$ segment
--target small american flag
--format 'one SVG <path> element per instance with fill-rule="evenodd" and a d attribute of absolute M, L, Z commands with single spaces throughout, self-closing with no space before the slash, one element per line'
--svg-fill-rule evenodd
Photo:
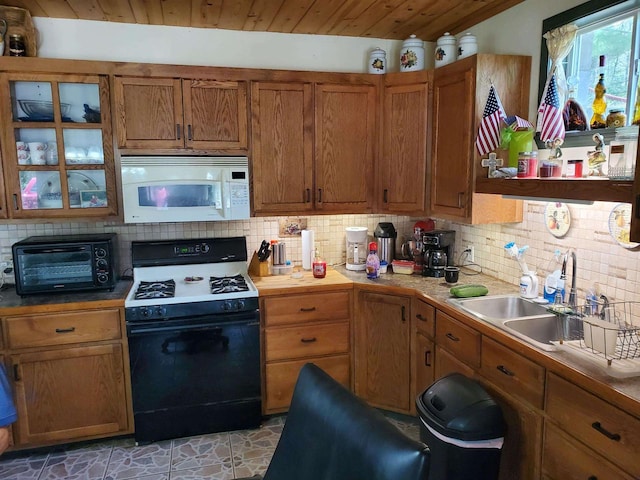
<path fill-rule="evenodd" d="M 476 139 L 476 146 L 481 156 L 496 149 L 500 144 L 500 126 L 501 122 L 506 116 L 504 109 L 493 85 L 491 85 L 487 101 Z"/>
<path fill-rule="evenodd" d="M 565 127 L 559 103 L 559 98 L 556 85 L 555 73 L 551 78 L 547 89 L 542 108 L 542 121 L 540 139 L 543 141 L 559 139 L 565 139 Z"/>

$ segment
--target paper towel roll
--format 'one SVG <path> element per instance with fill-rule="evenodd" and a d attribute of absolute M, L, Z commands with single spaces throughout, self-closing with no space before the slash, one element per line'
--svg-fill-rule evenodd
<path fill-rule="evenodd" d="M 312 266 L 312 257 L 314 253 L 314 230 L 302 230 L 301 234 L 302 242 L 302 266 L 304 270 L 311 270 Z"/>

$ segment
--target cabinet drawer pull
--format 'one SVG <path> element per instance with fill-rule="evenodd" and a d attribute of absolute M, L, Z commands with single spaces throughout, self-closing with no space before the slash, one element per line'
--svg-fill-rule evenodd
<path fill-rule="evenodd" d="M 598 477 L 594 475 L 590 475 L 592 476 L 589 476 L 587 480 L 598 480 Z"/>
<path fill-rule="evenodd" d="M 501 372 L 509 376 L 514 376 L 515 374 L 508 369 L 503 365 L 498 365 L 496 368 Z"/>
<path fill-rule="evenodd" d="M 181 138 L 181 128 L 180 124 L 176 124 L 176 134 L 177 140 L 180 140 Z"/>
<path fill-rule="evenodd" d="M 422 315 L 418 313 L 417 315 L 416 313 L 416 318 L 421 321 L 426 322 L 429 320 L 423 316 Z"/>
<path fill-rule="evenodd" d="M 306 307 L 301 307 L 300 310 L 302 312 L 312 312 L 316 310 L 316 307 L 310 307 L 304 308 Z"/>
<path fill-rule="evenodd" d="M 446 335 L 446 337 L 455 342 L 461 341 L 459 340 L 461 339 L 457 337 L 452 334 L 453 333 L 448 332 Z"/>
<path fill-rule="evenodd" d="M 604 435 L 608 438 L 614 441 L 619 441 L 621 440 L 621 436 L 619 434 L 610 432 L 604 428 L 602 426 L 600 422 L 594 422 L 593 424 L 592 422 L 592 427 L 600 433 Z"/>
<path fill-rule="evenodd" d="M 316 337 L 313 337 L 309 338 L 301 338 L 301 342 L 304 343 L 313 343 L 317 341 L 317 339 Z"/>
<path fill-rule="evenodd" d="M 57 333 L 70 333 L 75 331 L 75 327 L 70 327 L 68 328 L 56 328 L 55 331 Z"/>
<path fill-rule="evenodd" d="M 432 351 L 428 350 L 426 352 L 425 350 L 425 355 L 424 362 L 425 366 L 430 367 L 431 365 L 431 352 Z"/>

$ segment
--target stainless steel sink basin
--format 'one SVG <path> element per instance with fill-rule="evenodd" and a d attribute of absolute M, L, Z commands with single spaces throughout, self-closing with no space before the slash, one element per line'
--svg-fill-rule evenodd
<path fill-rule="evenodd" d="M 558 349 L 552 342 L 566 338 L 568 325 L 559 317 L 550 313 L 545 306 L 515 295 L 497 295 L 489 296 L 454 299 L 448 301 L 474 317 L 492 324 L 541 349 L 549 351 Z"/>
<path fill-rule="evenodd" d="M 461 308 L 477 317 L 490 320 L 499 320 L 548 315 L 548 312 L 545 306 L 515 295 L 496 295 L 494 296 L 487 296 L 450 300 L 450 302 L 455 304 Z"/>

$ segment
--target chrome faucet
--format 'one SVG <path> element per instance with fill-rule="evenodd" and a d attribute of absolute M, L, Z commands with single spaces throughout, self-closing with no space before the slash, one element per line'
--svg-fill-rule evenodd
<path fill-rule="evenodd" d="M 572 250 L 566 254 L 563 263 L 563 272 L 567 271 L 566 270 L 567 254 L 568 256 L 570 252 L 572 263 L 572 273 L 571 286 L 569 295 L 568 300 L 568 305 L 575 311 L 577 304 L 577 292 L 576 283 L 577 261 L 576 252 Z"/>

